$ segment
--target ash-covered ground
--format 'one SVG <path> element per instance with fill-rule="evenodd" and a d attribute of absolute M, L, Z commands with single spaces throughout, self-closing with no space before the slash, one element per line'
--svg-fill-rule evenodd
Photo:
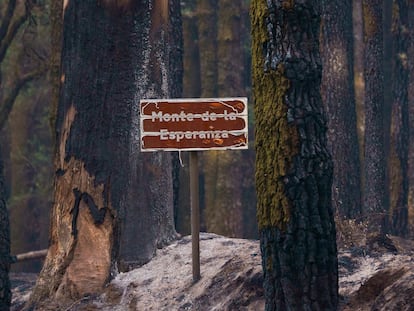
<path fill-rule="evenodd" d="M 187 236 L 158 251 L 156 257 L 147 264 L 127 273 L 121 273 L 107 286 L 102 294 L 84 297 L 69 306 L 48 306 L 46 310 L 102 310 L 106 311 L 151 310 L 264 310 L 264 301 L 262 285 L 262 273 L 259 241 L 228 238 L 208 233 L 200 233 L 201 265 L 201 279 L 195 284 L 192 280 L 191 247 L 191 237 Z M 414 242 L 394 237 L 384 237 L 371 240 L 368 247 L 354 246 L 339 251 L 339 283 L 341 299 L 340 310 L 347 311 L 383 310 L 396 311 L 407 311 L 414 310 L 414 264 L 413 260 Z M 13 311 L 22 310 L 24 304 L 27 300 L 36 278 L 35 274 L 21 274 L 11 274 L 13 289 Z"/>

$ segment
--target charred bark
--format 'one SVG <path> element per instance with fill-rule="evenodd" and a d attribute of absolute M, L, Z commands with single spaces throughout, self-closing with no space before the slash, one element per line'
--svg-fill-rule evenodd
<path fill-rule="evenodd" d="M 389 159 L 390 193 L 390 217 L 391 231 L 394 235 L 407 236 L 408 232 L 408 159 L 409 137 L 409 117 L 408 94 L 409 71 L 408 64 L 408 43 L 409 37 L 408 26 L 408 8 L 406 0 L 395 0 L 393 8 L 392 38 L 393 42 L 393 76 L 392 85 L 393 95 L 392 112 L 390 154 Z"/>
<path fill-rule="evenodd" d="M 334 169 L 332 191 L 334 209 L 343 218 L 355 218 L 362 214 L 359 151 L 354 85 L 353 52 L 352 1 L 322 1 L 322 14 L 321 53 L 323 66 L 322 85 L 322 99 L 327 110 L 328 122 L 328 143 L 333 157 Z"/>
<path fill-rule="evenodd" d="M 409 225 L 412 231 L 414 226 L 414 182 L 414 174 L 412 173 L 414 170 L 414 61 L 411 57 L 407 57 L 407 62 L 409 73 L 408 93 L 409 113 L 409 160 L 408 168 L 410 173 L 409 174 Z M 407 13 L 408 15 L 408 34 L 409 38 L 407 47 L 408 51 L 407 55 L 414 55 L 414 1 L 408 1 Z"/>
<path fill-rule="evenodd" d="M 385 156 L 384 96 L 384 75 L 383 42 L 382 1 L 378 0 L 363 0 L 363 6 L 365 49 L 364 59 L 365 101 L 365 120 L 364 149 L 365 159 L 364 176 L 363 207 L 366 217 L 369 221 L 369 229 L 372 233 L 385 231 L 385 222 L 388 203 L 387 201 L 388 195 L 386 179 L 386 172 L 387 164 Z"/>
<path fill-rule="evenodd" d="M 1 153 L 0 149 L 0 309 L 5 311 L 9 310 L 11 301 L 11 288 L 9 276 L 10 265 L 11 261 L 10 252 L 10 230 L 8 210 L 6 204 L 6 196 L 4 183 L 3 168 L 3 162 Z"/>
<path fill-rule="evenodd" d="M 37 307 L 46 301 L 62 306 L 84 295 L 100 292 L 108 280 L 119 271 L 125 271 L 146 263 L 154 256 L 156 249 L 176 238 L 173 220 L 172 161 L 169 153 L 149 153 L 143 154 L 139 152 L 139 99 L 144 98 L 165 98 L 178 95 L 181 91 L 181 43 L 179 0 L 168 2 L 147 0 L 114 14 L 95 1 L 69 1 L 64 12 L 61 84 L 61 92 L 56 123 L 57 137 L 55 196 L 51 219 L 50 247 L 41 273 L 31 298 L 30 305 Z"/>
<path fill-rule="evenodd" d="M 338 299 L 338 279 L 336 249 L 336 238 L 331 197 L 332 175 L 332 159 L 327 147 L 326 130 L 326 119 L 319 90 L 322 70 L 319 49 L 320 7 L 318 1 L 272 1 L 256 0 L 252 5 L 253 65 L 253 86 L 255 102 L 256 130 L 256 184 L 258 204 L 258 217 L 266 302 L 266 310 L 336 310 Z"/>

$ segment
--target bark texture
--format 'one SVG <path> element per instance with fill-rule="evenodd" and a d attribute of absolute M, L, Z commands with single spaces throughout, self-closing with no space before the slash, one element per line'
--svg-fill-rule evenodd
<path fill-rule="evenodd" d="M 323 66 L 322 91 L 323 102 L 327 110 L 328 122 L 328 142 L 332 155 L 334 166 L 332 192 L 334 209 L 341 217 L 350 218 L 357 217 L 362 214 L 359 151 L 354 85 L 353 52 L 352 0 L 341 0 L 335 1 L 323 0 L 322 5 L 322 16 L 321 53 Z"/>
<path fill-rule="evenodd" d="M 178 95 L 181 90 L 181 49 L 180 41 L 180 30 L 179 0 L 167 2 L 158 1 L 141 1 L 132 6 L 114 13 L 95 1 L 69 1 L 64 8 L 61 92 L 56 123 L 58 145 L 57 146 L 54 206 L 52 210 L 50 244 L 48 254 L 30 301 L 31 306 L 38 307 L 47 300 L 61 307 L 85 295 L 99 292 L 115 272 L 127 270 L 147 262 L 154 256 L 156 249 L 176 238 L 173 219 L 172 162 L 169 153 L 152 153 L 140 154 L 139 149 L 139 99 L 144 98 L 165 98 Z"/>
<path fill-rule="evenodd" d="M 10 231 L 8 211 L 6 204 L 6 197 L 4 181 L 3 170 L 3 162 L 1 153 L 0 149 L 0 310 L 8 311 L 10 307 L 11 299 L 11 290 L 9 277 L 10 263 Z"/>
<path fill-rule="evenodd" d="M 382 1 L 378 0 L 363 0 L 364 31 L 365 45 L 364 63 L 365 97 L 365 116 L 364 153 L 365 157 L 364 178 L 365 182 L 363 194 L 363 203 L 364 213 L 369 220 L 370 232 L 376 232 L 383 231 L 385 225 L 384 220 L 388 205 L 387 202 L 388 193 L 386 185 L 386 172 L 387 164 L 385 156 L 385 139 L 384 135 L 385 131 L 384 120 L 384 78 L 383 42 Z"/>
<path fill-rule="evenodd" d="M 409 71 L 408 64 L 408 43 L 409 37 L 408 26 L 408 11 L 407 0 L 394 0 L 393 11 L 392 36 L 393 42 L 393 81 L 392 85 L 393 95 L 392 112 L 390 154 L 389 156 L 390 196 L 391 231 L 395 235 L 406 236 L 408 232 L 408 165 L 409 131 L 409 117 L 408 94 Z"/>
<path fill-rule="evenodd" d="M 408 93 L 409 119 L 409 173 L 409 222 L 410 230 L 414 230 L 414 174 L 412 173 L 414 170 L 414 61 L 412 57 L 408 57 L 407 62 L 409 73 Z M 408 55 L 414 55 L 414 1 L 410 0 L 412 1 L 408 1 L 408 26 L 408 34 L 409 38 L 408 43 Z"/>
<path fill-rule="evenodd" d="M 57 1 L 51 1 L 50 6 L 50 21 L 51 25 L 50 30 L 51 45 L 50 66 L 50 84 L 52 85 L 51 92 L 51 101 L 50 124 L 52 133 L 54 133 L 55 128 L 56 124 L 57 109 L 59 101 L 60 89 L 60 69 L 61 59 L 63 18 L 62 14 L 63 10 L 63 0 L 59 0 Z"/>
<path fill-rule="evenodd" d="M 266 301 L 266 310 L 336 310 L 338 299 L 338 280 L 335 231 L 331 197 L 332 175 L 332 160 L 327 147 L 326 128 L 326 119 L 319 90 L 322 70 L 319 49 L 320 1 L 273 1 L 257 0 L 252 2 L 253 70 L 253 86 L 255 102 L 256 130 L 256 169 L 257 209 L 264 276 L 264 285 Z"/>
<path fill-rule="evenodd" d="M 364 145 L 364 130 L 365 126 L 364 124 L 365 120 L 364 115 L 364 78 L 363 74 L 364 68 L 364 46 L 362 1 L 358 0 L 353 0 L 353 26 L 354 38 L 353 37 L 354 54 L 353 60 L 354 66 L 354 85 L 357 116 L 359 146 L 360 154 L 359 153 L 361 170 L 361 183 L 363 188 L 364 157 L 363 155 Z"/>

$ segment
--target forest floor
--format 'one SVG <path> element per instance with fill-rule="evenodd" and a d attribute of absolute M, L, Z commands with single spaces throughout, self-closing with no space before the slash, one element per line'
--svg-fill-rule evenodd
<path fill-rule="evenodd" d="M 84 297 L 69 306 L 50 306 L 47 310 L 83 311 L 102 310 L 106 311 L 149 310 L 264 310 L 264 299 L 263 295 L 261 261 L 259 242 L 255 240 L 233 239 L 203 232 L 200 236 L 201 279 L 194 284 L 192 280 L 191 247 L 191 237 L 187 236 L 158 251 L 156 257 L 144 266 L 126 273 L 119 274 L 105 289 L 101 295 Z M 370 242 L 370 247 L 363 248 L 356 246 L 340 250 L 338 256 L 339 264 L 340 310 L 345 311 L 385 310 L 414 311 L 414 242 L 393 237 L 389 237 L 384 240 L 378 239 Z M 12 311 L 21 310 L 28 298 L 36 278 L 36 274 L 12 273 L 11 277 L 13 289 L 13 300 Z"/>

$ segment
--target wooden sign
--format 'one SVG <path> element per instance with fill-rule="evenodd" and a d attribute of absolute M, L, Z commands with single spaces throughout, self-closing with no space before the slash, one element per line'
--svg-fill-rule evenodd
<path fill-rule="evenodd" d="M 244 149 L 248 149 L 248 119 L 247 98 L 223 98 L 209 99 L 145 99 L 140 101 L 141 151 L 150 151 L 163 150 L 167 151 L 190 150 L 211 150 Z"/>

